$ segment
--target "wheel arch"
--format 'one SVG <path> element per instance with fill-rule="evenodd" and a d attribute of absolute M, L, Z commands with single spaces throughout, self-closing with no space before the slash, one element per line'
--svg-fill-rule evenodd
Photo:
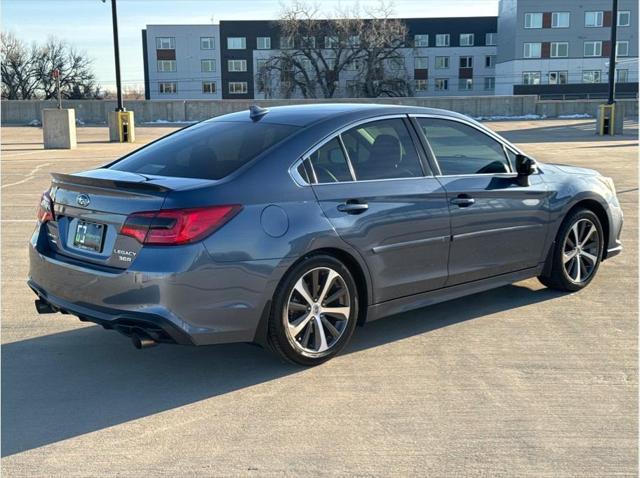
<path fill-rule="evenodd" d="M 609 241 L 610 229 L 609 218 L 605 208 L 598 200 L 591 198 L 586 198 L 580 200 L 571 206 L 564 216 L 565 218 L 578 209 L 587 209 L 594 213 L 599 219 L 603 232 L 603 242 L 604 242 L 602 255 L 602 259 L 606 259 L 607 251 L 607 245 Z"/>

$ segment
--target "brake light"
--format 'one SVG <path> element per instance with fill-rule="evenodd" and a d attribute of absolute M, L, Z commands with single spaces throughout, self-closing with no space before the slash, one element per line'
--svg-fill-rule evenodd
<path fill-rule="evenodd" d="M 53 201 L 49 193 L 49 191 L 45 191 L 42 195 L 38 206 L 37 213 L 37 219 L 39 223 L 45 223 L 49 221 L 53 221 L 55 219 L 54 214 Z"/>
<path fill-rule="evenodd" d="M 199 208 L 162 210 L 153 212 L 141 212 L 130 214 L 121 229 L 120 233 L 134 238 L 142 244 L 159 245 L 178 245 L 196 242 L 206 237 L 222 226 L 237 214 L 243 208 L 238 205 L 222 205 Z"/>

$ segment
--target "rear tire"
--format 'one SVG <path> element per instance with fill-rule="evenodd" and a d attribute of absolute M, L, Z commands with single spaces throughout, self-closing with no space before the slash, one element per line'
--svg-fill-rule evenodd
<path fill-rule="evenodd" d="M 275 351 L 287 361 L 306 366 L 316 366 L 336 356 L 348 342 L 356 326 L 359 300 L 356 284 L 350 271 L 342 262 L 329 255 L 317 255 L 306 258 L 288 272 L 275 292 L 274 303 L 269 321 L 269 339 Z"/>
<path fill-rule="evenodd" d="M 551 258 L 551 265 L 548 271 L 537 278 L 546 286 L 553 289 L 572 292 L 580 290 L 587 286 L 596 275 L 601 261 L 604 244 L 603 230 L 599 219 L 595 213 L 587 209 L 577 209 L 565 218 L 558 232 Z"/>

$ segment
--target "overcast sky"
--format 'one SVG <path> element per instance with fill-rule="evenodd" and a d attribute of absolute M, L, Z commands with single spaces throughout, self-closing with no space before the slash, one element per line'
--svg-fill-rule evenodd
<path fill-rule="evenodd" d="M 2 0 L 2 30 L 12 32 L 27 42 L 40 42 L 52 35 L 58 37 L 83 50 L 93 59 L 97 78 L 102 87 L 112 88 L 115 82 L 110 7 L 110 0 L 103 4 L 101 0 Z M 280 0 L 118 0 L 118 7 L 122 76 L 124 86 L 142 86 L 144 78 L 142 57 L 141 30 L 148 24 L 196 24 L 217 23 L 221 20 L 260 19 L 276 19 L 281 8 Z M 497 16 L 498 0 L 394 0 L 395 17 Z M 338 7 L 356 3 L 345 0 L 323 0 L 318 2 L 328 15 Z M 360 0 L 362 9 L 379 3 L 374 0 Z"/>

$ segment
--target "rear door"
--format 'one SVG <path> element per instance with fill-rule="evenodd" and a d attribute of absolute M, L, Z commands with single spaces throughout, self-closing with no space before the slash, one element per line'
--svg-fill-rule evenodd
<path fill-rule="evenodd" d="M 355 125 L 330 139 L 308 156 L 304 163 L 311 179 L 313 189 L 326 216 L 340 236 L 362 254 L 371 272 L 376 303 L 442 287 L 446 281 L 450 228 L 446 195 L 440 184 L 432 175 L 415 144 L 417 137 L 405 117 L 389 117 Z"/>
<path fill-rule="evenodd" d="M 493 276 L 536 266 L 544 260 L 543 251 L 548 224 L 548 189 L 538 174 L 530 176 L 530 186 L 519 186 L 514 171 L 514 154 L 506 144 L 469 122 L 448 118 L 416 117 L 419 132 L 423 133 L 440 170 L 438 178 L 446 190 L 451 218 L 452 235 L 447 286 Z"/>

